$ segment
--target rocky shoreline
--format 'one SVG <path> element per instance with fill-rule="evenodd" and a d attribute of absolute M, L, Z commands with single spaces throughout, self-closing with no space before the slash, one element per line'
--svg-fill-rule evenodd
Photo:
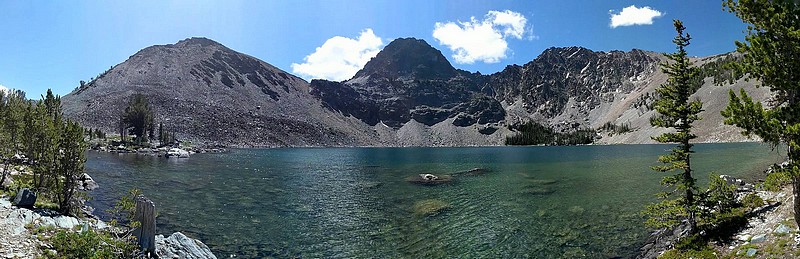
<path fill-rule="evenodd" d="M 37 258 L 50 254 L 57 253 L 52 245 L 46 241 L 52 236 L 53 231 L 38 231 L 42 229 L 61 230 L 80 232 L 91 230 L 96 231 L 109 231 L 115 233 L 119 233 L 127 231 L 124 227 L 114 226 L 99 219 L 91 213 L 92 209 L 87 207 L 82 208 L 83 214 L 79 217 L 64 215 L 50 209 L 33 207 L 34 201 L 24 203 L 3 193 L 0 197 L 0 258 Z M 176 232 L 167 237 L 153 233 L 155 246 L 155 253 L 158 258 L 217 258 L 202 241 L 188 237 L 180 232 Z M 96 188 L 97 184 L 85 173 L 80 183 L 82 187 L 89 186 Z M 20 191 L 19 196 L 24 195 L 25 191 Z"/>
<path fill-rule="evenodd" d="M 727 255 L 731 258 L 795 258 L 800 257 L 800 232 L 794 220 L 793 206 L 794 202 L 791 185 L 784 186 L 778 191 L 770 191 L 760 190 L 752 184 L 746 183 L 741 179 L 724 176 L 729 184 L 737 185 L 737 198 L 742 199 L 746 194 L 754 193 L 764 201 L 763 205 L 750 211 L 747 215 L 747 224 L 725 240 L 714 241 L 708 244 L 715 250 L 718 257 Z M 652 233 L 636 258 L 656 258 L 676 245 L 679 240 L 687 235 L 687 227 L 684 223 L 672 229 L 660 229 Z"/>
<path fill-rule="evenodd" d="M 90 148 L 90 150 L 102 152 L 106 152 L 124 154 L 136 154 L 154 156 L 163 157 L 167 157 L 171 156 L 170 152 L 174 149 L 177 149 L 181 152 L 185 152 L 189 155 L 200 153 L 222 153 L 229 152 L 227 148 L 219 147 L 211 148 L 193 147 L 175 148 L 171 147 L 149 148 L 132 148 L 121 145 L 116 146 L 94 146 Z"/>

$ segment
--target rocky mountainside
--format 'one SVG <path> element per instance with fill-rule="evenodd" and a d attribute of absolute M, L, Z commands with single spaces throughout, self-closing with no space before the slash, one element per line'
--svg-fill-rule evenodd
<path fill-rule="evenodd" d="M 412 119 L 427 126 L 432 126 L 451 118 L 453 125 L 463 127 L 472 125 L 480 121 L 481 124 L 496 123 L 504 119 L 505 111 L 498 101 L 492 97 L 491 87 L 483 87 L 485 79 L 483 76 L 455 69 L 440 52 L 421 40 L 410 38 L 403 38 L 391 42 L 375 57 L 368 62 L 352 79 L 342 82 L 333 82 L 322 80 L 311 81 L 312 94 L 321 99 L 330 109 L 355 116 L 371 126 L 380 122 L 394 129 L 399 129 Z"/>
<path fill-rule="evenodd" d="M 650 136 L 664 131 L 649 126 L 649 118 L 655 114 L 651 106 L 655 99 L 654 90 L 668 78 L 659 70 L 659 64 L 667 59 L 661 54 L 642 50 L 599 52 L 580 47 L 548 48 L 539 57 L 523 65 L 511 65 L 496 74 L 484 75 L 455 69 L 440 52 L 421 40 L 406 38 L 393 41 L 350 80 L 339 82 L 316 80 L 311 82 L 311 93 L 323 101 L 328 109 L 357 118 L 370 125 L 382 123 L 398 131 L 408 128 L 423 140 L 431 141 L 464 136 L 485 140 L 491 144 L 502 144 L 503 139 L 513 133 L 508 126 L 534 121 L 550 126 L 560 132 L 569 132 L 588 128 L 597 129 L 608 123 L 618 125 L 630 125 L 634 131 L 621 134 L 601 134 L 599 143 L 652 143 Z M 741 81 L 733 85 L 717 86 L 708 77 L 695 97 L 705 101 L 704 119 L 696 124 L 700 142 L 745 141 L 735 127 L 723 125 L 719 112 L 727 106 L 727 89 L 745 88 L 761 101 L 769 97 L 767 89 L 756 89 L 752 83 Z M 729 55 L 693 59 L 698 66 L 723 59 Z M 453 136 L 447 132 L 461 131 Z"/>
<path fill-rule="evenodd" d="M 208 39 L 192 38 L 174 44 L 148 47 L 63 98 L 65 114 L 91 127 L 98 127 L 113 132 L 128 98 L 137 92 L 146 95 L 155 109 L 158 122 L 163 122 L 181 138 L 212 144 L 243 146 L 433 146 L 502 145 L 505 138 L 515 133 L 510 126 L 535 121 L 565 132 L 588 128 L 597 129 L 606 124 L 630 125 L 633 131 L 625 133 L 600 132 L 599 143 L 652 143 L 649 137 L 664 130 L 649 127 L 649 120 L 654 114 L 650 106 L 655 99 L 654 89 L 667 80 L 657 64 L 666 60 L 663 55 L 643 50 L 598 52 L 579 47 L 548 48 L 537 58 L 523 65 L 510 65 L 502 71 L 487 76 L 454 68 L 442 53 L 422 40 L 411 38 L 395 39 L 350 79 L 342 82 L 313 80 L 309 83 L 250 56 L 236 52 Z M 743 141 L 736 128 L 723 125 L 719 113 L 727 104 L 727 89 L 746 88 L 755 98 L 763 100 L 769 97 L 768 89 L 755 89 L 752 83 L 740 81 L 733 85 L 717 86 L 708 78 L 695 96 L 705 102 L 703 119 L 696 124 L 700 142 Z M 697 65 L 711 64 L 728 56 L 727 55 L 694 59 Z"/>
<path fill-rule="evenodd" d="M 356 145 L 364 143 L 371 139 L 362 128 L 350 129 L 353 123 L 357 128 L 359 123 L 329 112 L 309 93 L 308 83 L 271 65 L 252 57 L 232 50 L 214 41 L 203 38 L 190 38 L 174 44 L 153 46 L 143 49 L 124 62 L 111 68 L 92 81 L 76 89 L 62 99 L 65 115 L 77 120 L 87 127 L 97 127 L 109 132 L 117 132 L 119 119 L 131 96 L 138 93 L 145 95 L 154 111 L 156 123 L 163 123 L 166 131 L 175 132 L 178 138 L 213 145 L 239 146 Z"/>

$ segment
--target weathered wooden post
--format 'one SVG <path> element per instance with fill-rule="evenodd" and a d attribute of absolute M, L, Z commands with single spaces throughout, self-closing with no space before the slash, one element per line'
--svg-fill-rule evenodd
<path fill-rule="evenodd" d="M 133 232 L 141 249 L 146 253 L 155 254 L 155 206 L 153 202 L 142 195 L 138 195 L 136 199 L 135 211 L 133 220 L 140 223 L 138 227 Z"/>

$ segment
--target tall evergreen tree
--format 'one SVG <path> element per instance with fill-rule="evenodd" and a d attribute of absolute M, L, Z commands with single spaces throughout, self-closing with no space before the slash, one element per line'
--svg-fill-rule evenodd
<path fill-rule="evenodd" d="M 667 176 L 662 179 L 662 184 L 675 188 L 670 192 L 666 192 L 659 195 L 662 201 L 649 207 L 648 210 L 651 217 L 647 223 L 652 226 L 659 227 L 673 226 L 685 219 L 689 225 L 689 234 L 697 232 L 697 223 L 698 205 L 696 181 L 692 174 L 691 162 L 692 145 L 691 140 L 697 137 L 691 132 L 693 122 L 700 119 L 698 115 L 702 110 L 702 102 L 698 100 L 690 100 L 690 96 L 697 90 L 700 82 L 697 78 L 700 72 L 699 68 L 692 66 L 685 49 L 690 43 L 691 38 L 689 34 L 684 32 L 685 28 L 680 20 L 674 20 L 674 24 L 677 34 L 673 41 L 677 49 L 676 53 L 667 54 L 669 61 L 661 64 L 662 71 L 669 76 L 668 81 L 655 91 L 662 97 L 655 102 L 655 109 L 659 114 L 650 119 L 651 125 L 676 130 L 652 138 L 657 141 L 663 143 L 677 143 L 670 153 L 659 157 L 659 161 L 664 165 L 652 167 L 654 171 L 669 172 L 678 171 L 673 175 Z"/>
<path fill-rule="evenodd" d="M 69 214 L 73 214 L 73 209 L 75 209 L 75 194 L 77 187 L 77 179 L 83 174 L 85 161 L 86 161 L 85 152 L 87 145 L 83 138 L 83 130 L 78 123 L 70 121 L 65 121 L 58 145 L 59 149 L 58 156 L 58 161 L 55 168 L 57 180 L 54 184 L 58 204 L 62 213 Z"/>
<path fill-rule="evenodd" d="M 795 221 L 800 225 L 800 190 L 800 6 L 797 1 L 779 0 L 727 0 L 722 4 L 749 26 L 744 42 L 736 41 L 737 51 L 743 54 L 742 61 L 732 65 L 741 74 L 746 74 L 749 79 L 756 79 L 764 86 L 768 86 L 774 95 L 774 102 L 767 109 L 759 102 L 753 101 L 742 88 L 738 96 L 733 90 L 729 92 L 730 103 L 722 112 L 726 124 L 735 125 L 743 129 L 743 134 L 760 136 L 762 140 L 775 146 L 784 142 L 788 150 L 789 166 L 779 170 L 775 173 L 788 175 L 792 180 L 794 200 Z"/>
<path fill-rule="evenodd" d="M 147 131 L 153 129 L 153 116 L 146 98 L 141 94 L 137 94 L 132 96 L 128 105 L 123 114 L 123 121 L 126 128 L 130 128 L 134 131 L 132 132 L 136 137 L 136 142 L 141 144 L 147 136 Z"/>

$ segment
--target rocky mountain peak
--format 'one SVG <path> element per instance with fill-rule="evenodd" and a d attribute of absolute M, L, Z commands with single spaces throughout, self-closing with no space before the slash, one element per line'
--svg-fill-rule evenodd
<path fill-rule="evenodd" d="M 204 38 L 191 38 L 172 44 L 151 46 L 141 50 L 122 63 L 114 66 L 87 84 L 81 86 L 62 98 L 65 115 L 82 123 L 113 132 L 118 122 L 118 117 L 124 110 L 130 96 L 140 93 L 146 97 L 158 123 L 162 123 L 181 138 L 192 138 L 202 142 L 215 143 L 235 143 L 239 145 L 284 145 L 288 142 L 327 143 L 331 141 L 351 141 L 317 135 L 321 132 L 343 135 L 330 129 L 337 125 L 334 121 L 330 126 L 323 120 L 330 116 L 326 111 L 319 109 L 318 101 L 308 94 L 308 83 L 300 78 L 290 74 L 254 57 L 232 50 L 212 40 Z M 318 114 L 314 118 L 308 114 Z"/>
<path fill-rule="evenodd" d="M 394 80 L 401 77 L 406 77 L 418 79 L 439 79 L 450 78 L 456 75 L 458 72 L 450 63 L 441 52 L 433 47 L 423 40 L 412 38 L 399 38 L 390 43 L 379 53 L 366 64 L 364 68 L 357 73 L 354 78 L 373 76 Z"/>
<path fill-rule="evenodd" d="M 181 47 L 195 45 L 203 47 L 214 46 L 221 46 L 225 47 L 223 45 L 213 40 L 207 38 L 201 37 L 191 37 L 193 38 L 188 38 L 180 41 L 173 45 L 179 47 Z"/>

